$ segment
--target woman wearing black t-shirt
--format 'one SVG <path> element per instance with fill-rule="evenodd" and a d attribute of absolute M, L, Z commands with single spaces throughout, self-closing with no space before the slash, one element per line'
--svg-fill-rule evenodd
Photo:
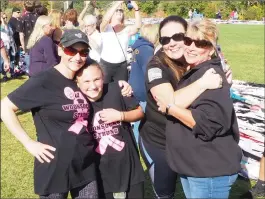
<path fill-rule="evenodd" d="M 120 93 L 119 85 L 115 82 L 107 84 L 103 84 L 104 79 L 103 72 L 98 63 L 95 62 L 90 65 L 83 67 L 77 75 L 77 83 L 81 90 L 88 98 L 91 103 L 91 112 L 93 116 L 89 122 L 90 126 L 88 128 L 89 133 L 97 140 L 98 144 L 95 150 L 99 156 L 99 161 L 98 163 L 101 181 L 103 186 L 101 187 L 102 191 L 106 198 L 144 198 L 144 174 L 138 153 L 136 144 L 130 124 L 132 122 L 140 120 L 144 115 L 143 111 L 138 101 L 132 97 L 123 97 Z"/>
<path fill-rule="evenodd" d="M 1 118 L 9 130 L 24 146 L 35 158 L 34 169 L 34 186 L 35 192 L 42 198 L 53 198 L 66 199 L 69 191 L 73 198 L 81 197 L 84 198 L 98 198 L 95 167 L 94 139 L 92 135 L 87 132 L 87 120 L 89 115 L 90 107 L 88 100 L 82 93 L 73 80 L 76 72 L 86 63 L 89 46 L 87 36 L 79 30 L 75 29 L 70 29 L 65 31 L 60 41 L 59 54 L 61 57 L 61 62 L 57 65 L 31 78 L 15 91 L 11 93 L 1 101 Z M 31 110 L 33 117 L 37 133 L 37 141 L 31 139 L 27 134 L 20 124 L 15 112 L 19 110 L 26 111 Z"/>
<path fill-rule="evenodd" d="M 222 66 L 220 58 L 216 58 L 215 53 L 217 42 L 218 33 L 216 24 L 207 18 L 202 20 L 193 22 L 189 25 L 184 41 L 185 46 L 184 57 L 191 68 L 183 75 L 176 88 L 177 90 L 189 85 L 198 79 L 210 68 L 214 68 L 216 72 L 222 76 L 223 82 L 223 87 L 218 89 L 206 91 L 197 98 L 187 109 L 174 104 L 167 104 L 162 100 L 158 100 L 159 110 L 164 111 L 168 105 L 168 115 L 174 117 L 168 117 L 168 122 L 166 128 L 166 150 L 167 160 L 170 168 L 181 175 L 181 181 L 185 194 L 187 198 L 228 198 L 231 187 L 237 178 L 237 174 L 240 169 L 240 163 L 242 156 L 241 148 L 237 144 L 239 140 L 239 130 L 232 100 L 230 97 L 230 86 L 227 81 Z"/>
<path fill-rule="evenodd" d="M 182 18 L 178 16 L 169 16 L 160 23 L 159 30 L 159 40 L 163 48 L 155 54 L 147 66 L 146 79 L 147 100 L 146 113 L 145 119 L 141 122 L 140 129 L 140 139 L 139 143 L 140 147 L 140 151 L 149 171 L 156 197 L 167 198 L 171 198 L 174 196 L 177 177 L 176 173 L 168 166 L 165 153 L 166 139 L 165 132 L 167 117 L 158 111 L 158 107 L 156 103 L 155 97 L 162 98 L 167 104 L 174 103 L 182 107 L 186 108 L 199 96 L 207 89 L 215 89 L 222 85 L 220 75 L 214 74 L 214 70 L 210 69 L 205 73 L 203 77 L 187 87 L 174 92 L 178 81 L 186 69 L 187 65 L 183 56 L 183 40 L 187 27 L 187 22 Z"/>

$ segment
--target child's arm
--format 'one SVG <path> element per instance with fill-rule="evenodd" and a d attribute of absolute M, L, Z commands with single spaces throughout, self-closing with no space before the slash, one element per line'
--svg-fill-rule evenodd
<path fill-rule="evenodd" d="M 123 111 L 125 112 L 114 110 L 116 109 L 104 109 L 99 113 L 101 120 L 105 122 L 106 123 L 110 123 L 119 121 L 130 122 L 134 122 L 139 120 L 143 118 L 144 116 L 143 110 L 142 110 L 141 106 L 138 106 L 136 109 L 128 111 Z"/>

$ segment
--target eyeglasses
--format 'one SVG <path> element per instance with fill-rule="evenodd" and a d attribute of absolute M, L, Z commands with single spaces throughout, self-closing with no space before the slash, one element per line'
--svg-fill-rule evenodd
<path fill-rule="evenodd" d="M 186 46 L 190 46 L 194 41 L 195 46 L 198 48 L 204 48 L 212 46 L 212 43 L 210 41 L 204 40 L 194 40 L 188 37 L 184 37 L 184 43 Z"/>
<path fill-rule="evenodd" d="M 83 57 L 87 57 L 89 53 L 89 49 L 84 49 L 80 51 L 77 50 L 71 47 L 65 47 L 61 46 L 65 54 L 69 56 L 75 56 L 78 52 L 80 56 Z"/>
<path fill-rule="evenodd" d="M 177 33 L 175 34 L 170 37 L 160 37 L 159 40 L 160 44 L 163 45 L 168 45 L 166 44 L 170 43 L 171 39 L 173 39 L 175 41 L 182 41 L 184 38 L 184 33 Z"/>
<path fill-rule="evenodd" d="M 117 9 L 116 12 L 122 12 L 123 14 L 124 10 L 122 9 Z"/>

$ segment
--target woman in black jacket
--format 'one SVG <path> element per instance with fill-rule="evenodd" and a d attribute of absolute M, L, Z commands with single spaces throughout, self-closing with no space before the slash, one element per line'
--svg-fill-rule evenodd
<path fill-rule="evenodd" d="M 191 104 L 187 109 L 182 108 L 172 103 L 164 103 L 162 99 L 158 99 L 159 110 L 166 112 L 170 116 L 174 117 L 168 117 L 166 129 L 166 152 L 168 164 L 173 170 L 181 175 L 181 180 L 184 191 L 187 198 L 228 198 L 231 187 L 237 178 L 237 173 L 240 169 L 240 163 L 242 154 L 240 148 L 237 143 L 239 140 L 239 133 L 236 116 L 233 106 L 232 99 L 230 99 L 229 90 L 230 87 L 227 81 L 219 58 L 213 58 L 215 53 L 217 38 L 217 25 L 205 18 L 204 20 L 192 22 L 189 26 L 184 41 L 185 48 L 184 55 L 186 60 L 190 68 L 183 76 L 179 82 L 176 89 L 178 90 L 191 84 L 203 76 L 203 75 L 209 68 L 213 68 L 218 74 L 222 76 L 223 86 L 218 89 L 212 90 L 207 90 L 203 93 L 195 100 Z"/>

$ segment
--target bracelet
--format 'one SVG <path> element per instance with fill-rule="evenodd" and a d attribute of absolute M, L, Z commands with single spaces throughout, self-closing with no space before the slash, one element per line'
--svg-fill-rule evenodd
<path fill-rule="evenodd" d="M 167 116 L 168 114 L 169 109 L 174 105 L 172 104 L 168 104 L 166 107 L 166 112 Z"/>
<path fill-rule="evenodd" d="M 139 8 L 136 10 L 135 8 L 135 11 L 138 11 L 141 9 Z"/>
<path fill-rule="evenodd" d="M 124 121 L 125 117 L 124 112 L 120 112 L 121 117 L 120 121 Z"/>

